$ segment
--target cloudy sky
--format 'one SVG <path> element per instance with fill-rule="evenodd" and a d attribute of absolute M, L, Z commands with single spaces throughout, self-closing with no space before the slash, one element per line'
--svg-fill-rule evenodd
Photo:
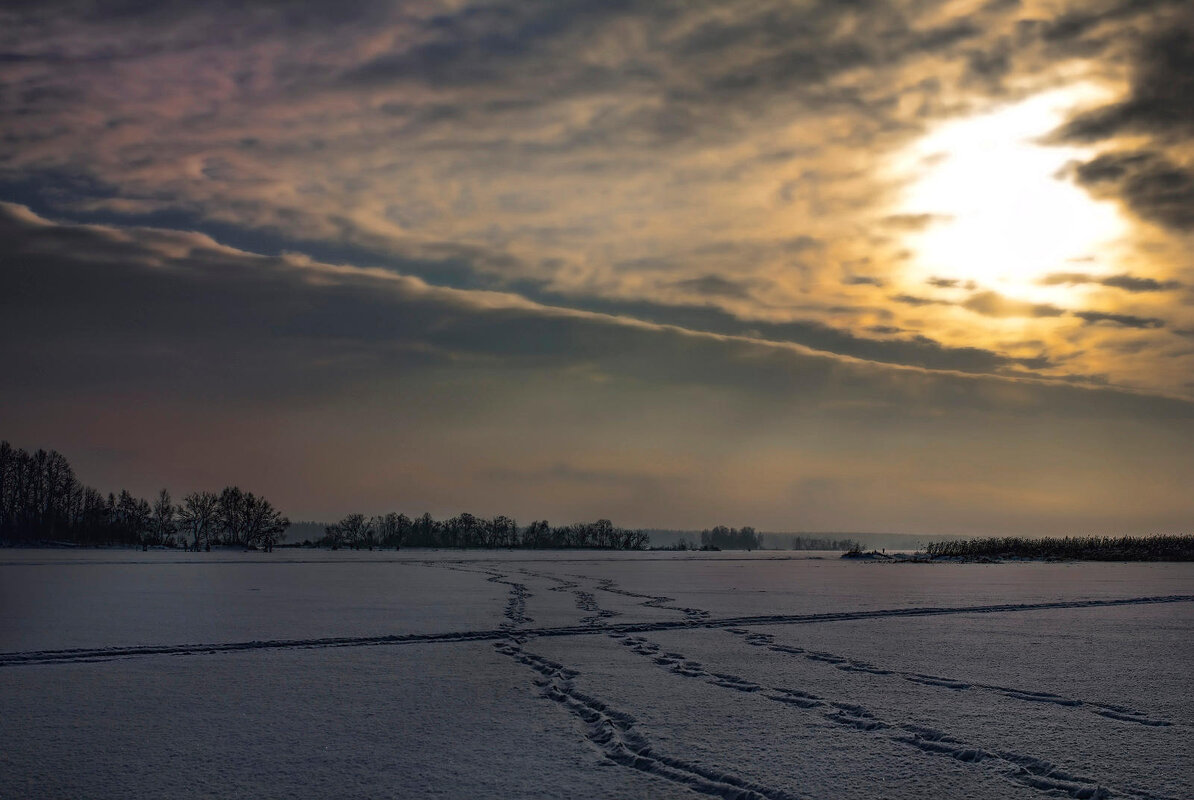
<path fill-rule="evenodd" d="M 508 514 L 561 522 L 608 516 L 621 525 L 941 533 L 1189 531 L 1194 512 L 1194 7 L 1160 0 L 898 0 L 412 0 L 408 2 L 38 2 L 4 4 L 0 32 L 0 439 L 66 453 L 84 481 L 103 489 L 185 492 L 235 482 L 264 494 L 293 518 L 331 519 L 349 511 Z"/>

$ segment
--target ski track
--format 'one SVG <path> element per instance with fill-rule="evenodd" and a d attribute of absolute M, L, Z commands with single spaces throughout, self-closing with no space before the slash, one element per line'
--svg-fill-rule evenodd
<path fill-rule="evenodd" d="M 91 662 L 144 656 L 201 654 L 268 649 L 308 649 L 338 647 L 494 641 L 506 638 L 513 628 L 531 621 L 525 615 L 525 600 L 531 595 L 524 585 L 506 580 L 501 574 L 483 573 L 513 587 L 522 586 L 521 598 L 510 598 L 505 611 L 506 621 L 497 629 L 416 634 L 394 634 L 373 636 L 262 640 L 201 644 L 151 645 L 0 652 L 0 667 L 52 663 Z M 698 620 L 688 619 L 654 622 L 613 624 L 600 627 L 581 625 L 519 629 L 520 633 L 544 637 L 587 635 L 608 632 L 632 634 L 674 630 L 739 628 L 749 626 L 804 624 L 857 620 L 963 614 L 975 614 L 1194 602 L 1194 594 L 1168 596 L 961 607 L 925 607 L 794 615 L 770 615 Z M 1131 715 L 1127 710 L 1114 712 Z"/>
<path fill-rule="evenodd" d="M 612 708 L 605 703 L 579 691 L 573 682 L 579 673 L 558 663 L 524 650 L 520 641 L 510 638 L 494 645 L 496 651 L 536 671 L 539 675 L 536 681 L 545 697 L 558 703 L 583 724 L 584 737 L 607 761 L 653 775 L 699 793 L 728 800 L 797 800 L 798 795 L 737 777 L 731 773 L 690 762 L 654 751 L 648 739 L 636 729 L 636 720 L 630 715 Z"/>
<path fill-rule="evenodd" d="M 990 751 L 955 738 L 945 732 L 905 722 L 895 723 L 880 719 L 863 706 L 834 700 L 788 687 L 766 687 L 735 675 L 709 671 L 702 664 L 676 652 L 663 651 L 659 645 L 642 637 L 613 632 L 608 635 L 632 651 L 673 674 L 722 688 L 752 694 L 805 711 L 818 714 L 827 722 L 914 748 L 931 755 L 945 757 L 989 771 L 993 770 L 1006 779 L 1053 797 L 1068 797 L 1077 800 L 1099 800 L 1121 795 L 1146 800 L 1164 800 L 1159 797 L 1137 789 L 1127 789 L 1114 792 L 1096 779 L 1067 772 L 1045 759 L 1008 751 Z"/>
<path fill-rule="evenodd" d="M 746 643 L 776 652 L 800 656 L 811 661 L 827 663 L 842 671 L 863 673 L 881 676 L 894 676 L 916 684 L 943 688 L 955 691 L 975 691 L 992 693 L 1027 702 L 1045 703 L 1074 708 L 1083 708 L 1102 717 L 1154 727 L 1167 727 L 1173 724 L 1169 721 L 1152 718 L 1148 714 L 1121 706 L 1074 699 L 1047 692 L 1024 690 L 905 671 L 878 667 L 870 663 L 837 655 L 784 644 L 776 644 L 772 634 L 753 632 L 738 628 L 727 628 L 728 632 L 741 636 Z"/>

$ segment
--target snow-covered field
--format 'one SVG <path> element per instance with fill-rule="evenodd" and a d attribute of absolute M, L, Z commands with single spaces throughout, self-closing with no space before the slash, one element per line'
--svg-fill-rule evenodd
<path fill-rule="evenodd" d="M 439 552 L 338 552 L 212 553 L 7 550 L 0 560 L 0 798 L 257 797 L 449 797 L 1035 798 L 1058 797 L 1194 798 L 1194 564 L 886 564 L 843 562 L 833 554 L 777 553 Z"/>

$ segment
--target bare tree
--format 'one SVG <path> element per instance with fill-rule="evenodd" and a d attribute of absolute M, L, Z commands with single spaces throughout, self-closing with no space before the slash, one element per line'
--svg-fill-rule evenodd
<path fill-rule="evenodd" d="M 223 539 L 229 544 L 248 544 L 243 539 L 244 530 L 245 494 L 239 487 L 231 486 L 224 488 L 220 494 L 218 504 L 218 520 Z"/>
<path fill-rule="evenodd" d="M 393 545 L 396 550 L 400 549 L 402 543 L 411 530 L 413 523 L 405 514 L 390 512 L 383 517 L 379 516 L 373 518 L 370 523 L 374 528 L 379 546 Z"/>
<path fill-rule="evenodd" d="M 246 547 L 255 547 L 260 545 L 268 552 L 272 552 L 275 543 L 283 539 L 286 528 L 290 525 L 289 520 L 278 512 L 265 498 L 256 496 L 251 492 L 245 494 L 242 500 L 242 511 L 243 537 Z"/>
<path fill-rule="evenodd" d="M 164 487 L 153 505 L 150 525 L 152 532 L 152 537 L 157 544 L 167 544 L 173 547 L 173 538 L 177 530 L 175 507 L 172 503 L 170 493 Z"/>
<path fill-rule="evenodd" d="M 151 524 L 152 510 L 148 502 L 143 499 L 133 497 L 127 490 L 122 490 L 119 497 L 115 503 L 115 518 L 117 526 L 129 540 L 140 543 L 143 550 L 147 549 L 152 532 Z"/>
<path fill-rule="evenodd" d="M 332 550 L 338 550 L 343 543 L 345 539 L 344 531 L 338 523 L 325 528 L 325 537 Z"/>
<path fill-rule="evenodd" d="M 215 533 L 219 514 L 219 498 L 214 493 L 205 491 L 192 493 L 186 496 L 178 511 L 178 524 L 183 535 L 192 539 L 194 549 L 198 551 L 202 544 L 209 544 Z"/>
<path fill-rule="evenodd" d="M 343 536 L 344 542 L 356 549 L 372 541 L 373 534 L 371 520 L 367 520 L 364 515 L 359 513 L 349 515 L 342 519 L 337 525 Z"/>

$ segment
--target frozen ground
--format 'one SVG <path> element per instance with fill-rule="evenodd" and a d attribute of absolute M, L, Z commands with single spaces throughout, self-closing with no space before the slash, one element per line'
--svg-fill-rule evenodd
<path fill-rule="evenodd" d="M 271 554 L 8 550 L 0 559 L 0 797 L 445 797 L 1038 798 L 1057 797 L 1194 798 L 1194 564 L 872 564 L 790 553 L 283 552 Z"/>

